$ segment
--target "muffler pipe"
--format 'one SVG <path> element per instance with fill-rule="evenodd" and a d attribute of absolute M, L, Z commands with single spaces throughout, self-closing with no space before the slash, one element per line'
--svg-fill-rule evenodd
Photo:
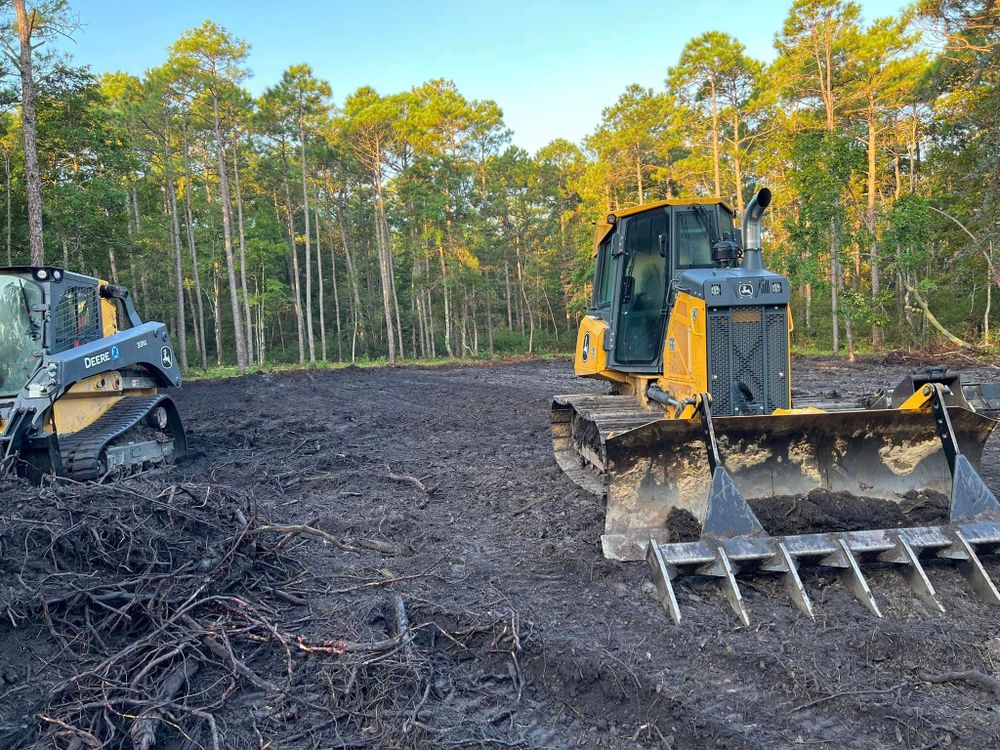
<path fill-rule="evenodd" d="M 771 201 L 772 195 L 770 190 L 766 188 L 761 188 L 745 209 L 742 225 L 742 235 L 744 250 L 743 268 L 756 271 L 763 269 L 761 235 L 761 219 Z"/>

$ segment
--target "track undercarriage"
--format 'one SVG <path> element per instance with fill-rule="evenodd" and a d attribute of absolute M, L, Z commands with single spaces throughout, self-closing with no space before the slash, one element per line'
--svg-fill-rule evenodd
<path fill-rule="evenodd" d="M 133 475 L 171 464 L 186 453 L 186 440 L 176 408 L 169 397 L 161 395 L 124 397 L 102 417 L 86 428 L 60 440 L 59 451 L 65 475 L 76 481 L 96 481 Z"/>

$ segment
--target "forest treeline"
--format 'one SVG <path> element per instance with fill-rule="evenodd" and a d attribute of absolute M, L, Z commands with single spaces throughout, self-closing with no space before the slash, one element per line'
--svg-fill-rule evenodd
<path fill-rule="evenodd" d="M 994 0 L 924 0 L 901 16 L 865 22 L 858 5 L 847 0 L 794 0 L 775 39 L 776 57 L 768 65 L 749 56 L 738 38 L 712 31 L 690 41 L 673 59 L 650 59 L 664 69 L 662 87 L 628 86 L 581 144 L 556 139 L 533 155 L 514 145 L 498 103 L 468 99 L 447 79 L 426 81 L 404 92 L 336 91 L 307 64 L 293 64 L 258 97 L 247 92 L 249 44 L 210 20 L 186 32 L 165 52 L 163 64 L 140 75 L 92 72 L 55 51 L 59 35 L 83 34 L 65 0 L 13 1 L 4 44 L 8 66 L 0 125 L 3 243 L 8 265 L 43 260 L 129 285 L 145 317 L 169 322 L 185 368 L 295 361 L 422 358 L 569 349 L 590 291 L 593 220 L 618 207 L 670 197 L 719 195 L 740 211 L 758 186 L 768 185 L 777 197 L 764 229 L 768 263 L 793 279 L 797 342 L 850 354 L 857 349 L 921 344 L 943 336 L 962 346 L 995 348 L 998 220 L 996 210 L 1000 168 L 1000 17 Z"/>

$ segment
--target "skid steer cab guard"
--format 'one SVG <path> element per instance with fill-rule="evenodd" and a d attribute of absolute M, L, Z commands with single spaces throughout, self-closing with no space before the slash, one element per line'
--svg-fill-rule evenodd
<path fill-rule="evenodd" d="M 171 446 L 156 451 L 152 444 L 130 449 L 140 461 L 179 458 L 187 449 L 176 408 L 169 398 L 158 393 L 159 388 L 181 386 L 181 375 L 165 324 L 141 321 L 127 288 L 56 267 L 0 267 L 0 448 L 4 469 L 37 479 L 46 472 L 85 480 L 129 463 L 124 449 L 107 454 L 107 443 L 119 438 L 144 420 L 152 419 L 151 430 L 163 433 L 159 438 L 145 442 Z"/>
<path fill-rule="evenodd" d="M 575 482 L 607 499 L 602 549 L 608 559 L 648 561 L 665 607 L 675 620 L 681 620 L 672 582 L 680 574 L 718 578 L 742 621 L 748 620 L 735 578 L 738 574 L 781 573 L 802 610 L 812 612 L 797 572 L 799 562 L 841 569 L 864 604 L 878 613 L 858 563 L 875 559 L 905 566 L 916 591 L 931 601 L 935 597 L 918 561 L 927 557 L 954 560 L 988 599 L 1000 603 L 976 556 L 1000 550 L 1000 505 L 978 473 L 984 445 L 995 427 L 1000 405 L 999 384 L 971 384 L 939 369 L 915 375 L 860 402 L 792 400 L 790 281 L 764 267 L 761 222 L 772 195 L 764 188 L 748 204 L 740 229 L 730 207 L 715 199 L 674 199 L 617 211 L 597 224 L 592 304 L 580 326 L 574 367 L 577 375 L 608 381 L 613 394 L 555 396 L 552 407 L 552 434 L 556 461 Z M 899 502 L 910 491 L 935 490 L 951 498 L 950 514 L 943 525 L 912 530 L 890 529 L 770 538 L 744 498 L 798 497 L 816 488 Z"/>

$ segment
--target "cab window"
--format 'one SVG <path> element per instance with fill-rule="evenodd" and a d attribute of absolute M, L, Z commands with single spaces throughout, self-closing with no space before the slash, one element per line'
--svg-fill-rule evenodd
<path fill-rule="evenodd" d="M 13 397 L 22 389 L 38 368 L 42 355 L 42 313 L 38 312 L 43 296 L 41 287 L 33 282 L 9 275 L 1 275 L 0 280 L 0 397 Z"/>
<path fill-rule="evenodd" d="M 614 232 L 611 232 L 599 245 L 597 261 L 597 272 L 595 276 L 594 301 L 594 307 L 610 306 L 613 297 L 614 271 L 615 266 L 613 253 L 614 239 Z"/>
<path fill-rule="evenodd" d="M 53 353 L 59 353 L 102 338 L 99 314 L 98 290 L 96 286 L 73 286 L 66 289 L 55 308 Z"/>
<path fill-rule="evenodd" d="M 678 211 L 676 215 L 676 226 L 677 236 L 676 241 L 677 269 L 698 268 L 709 268 L 713 267 L 711 252 L 713 227 L 710 227 L 715 211 L 714 207 L 698 211 L 693 209 Z"/>

